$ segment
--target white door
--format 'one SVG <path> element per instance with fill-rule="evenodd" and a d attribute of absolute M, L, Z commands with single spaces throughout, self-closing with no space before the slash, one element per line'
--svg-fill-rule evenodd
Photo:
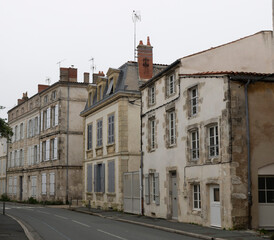
<path fill-rule="evenodd" d="M 211 226 L 220 227 L 221 227 L 221 220 L 220 203 L 220 192 L 219 185 L 214 185 L 210 186 L 210 212 Z"/>

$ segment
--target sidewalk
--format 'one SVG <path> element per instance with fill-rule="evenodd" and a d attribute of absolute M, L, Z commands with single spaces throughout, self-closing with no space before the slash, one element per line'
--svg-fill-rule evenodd
<path fill-rule="evenodd" d="M 270 239 L 267 237 L 260 237 L 256 232 L 252 231 L 231 231 L 208 227 L 203 227 L 198 225 L 166 220 L 131 214 L 124 213 L 115 211 L 105 211 L 98 209 L 89 209 L 85 207 L 76 207 L 72 206 L 69 210 L 80 212 L 97 216 L 114 220 L 119 221 L 135 224 L 167 231 L 198 238 L 200 239 L 217 240 L 227 239 L 234 240 L 255 240 Z"/>
<path fill-rule="evenodd" d="M 23 229 L 19 223 L 15 220 L 7 215 L 4 215 L 0 213 L 0 239 L 3 240 L 28 240 Z"/>

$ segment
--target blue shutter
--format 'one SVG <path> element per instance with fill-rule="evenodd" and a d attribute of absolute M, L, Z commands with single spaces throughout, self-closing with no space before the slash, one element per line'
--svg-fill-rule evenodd
<path fill-rule="evenodd" d="M 92 164 L 87 164 L 87 192 L 92 192 Z"/>
<path fill-rule="evenodd" d="M 101 192 L 105 192 L 105 164 L 102 164 L 101 171 Z"/>
<path fill-rule="evenodd" d="M 108 192 L 115 192 L 115 166 L 114 161 L 110 161 L 109 163 L 108 161 Z"/>

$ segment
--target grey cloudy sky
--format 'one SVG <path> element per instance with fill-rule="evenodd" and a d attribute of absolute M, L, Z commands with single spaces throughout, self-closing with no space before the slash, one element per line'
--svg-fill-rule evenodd
<path fill-rule="evenodd" d="M 78 81 L 83 81 L 83 72 L 90 71 L 91 62 L 87 61 L 92 57 L 95 59 L 96 71 L 102 71 L 106 72 L 109 67 L 117 68 L 127 61 L 133 59 L 133 48 L 134 44 L 132 14 L 132 10 L 140 10 L 142 21 L 137 23 L 137 40 L 143 39 L 146 43 L 146 37 L 150 35 L 150 40 L 153 47 L 154 62 L 168 64 L 181 57 L 253 34 L 262 30 L 272 30 L 272 0 L 154 0 L 140 0 L 136 1 L 124 0 L 25 0 L 0 0 L 0 105 L 5 106 L 6 110 L 0 110 L 0 117 L 7 117 L 6 112 L 17 104 L 17 99 L 22 97 L 22 93 L 27 91 L 29 97 L 37 93 L 37 84 L 46 84 L 46 78 L 51 78 L 51 84 L 59 80 L 59 70 L 58 61 L 65 59 L 61 64 L 62 68 L 73 65 L 78 68 Z"/>

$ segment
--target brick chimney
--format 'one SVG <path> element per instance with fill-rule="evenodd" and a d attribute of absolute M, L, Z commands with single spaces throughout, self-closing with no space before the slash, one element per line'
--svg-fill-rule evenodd
<path fill-rule="evenodd" d="M 142 39 L 137 47 L 138 57 L 138 63 L 139 75 L 140 79 L 148 79 L 152 78 L 153 74 L 153 53 L 152 51 L 153 47 L 151 46 L 149 37 L 147 37 L 147 45 L 143 45 Z"/>
<path fill-rule="evenodd" d="M 88 72 L 84 72 L 84 83 L 89 83 L 89 79 L 90 75 Z"/>
<path fill-rule="evenodd" d="M 28 100 L 28 96 L 27 92 L 25 93 L 23 93 L 22 99 L 18 99 L 18 105 Z"/>
<path fill-rule="evenodd" d="M 69 67 L 71 68 L 60 68 L 60 81 L 66 81 L 73 82 L 77 82 L 77 68 Z"/>
<path fill-rule="evenodd" d="M 98 78 L 100 76 L 104 77 L 105 75 L 103 71 L 99 71 L 98 73 L 93 73 L 93 83 L 97 84 Z"/>
<path fill-rule="evenodd" d="M 38 84 L 38 93 L 39 93 L 44 90 L 48 88 L 50 86 L 48 85 Z"/>

